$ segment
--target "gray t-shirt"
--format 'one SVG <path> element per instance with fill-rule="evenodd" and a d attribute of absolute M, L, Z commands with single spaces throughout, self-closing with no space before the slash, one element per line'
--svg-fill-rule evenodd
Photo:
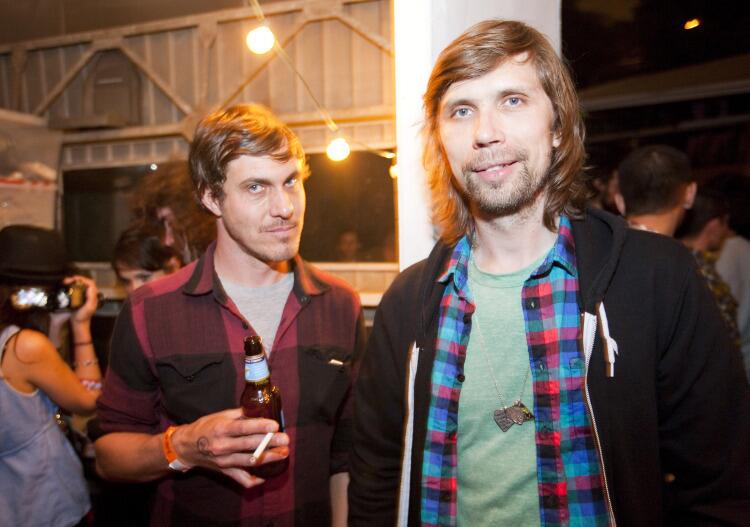
<path fill-rule="evenodd" d="M 242 286 L 220 277 L 220 280 L 225 291 L 235 304 L 242 315 L 262 339 L 266 355 L 270 357 L 276 333 L 281 319 L 283 310 L 293 286 L 293 273 L 289 272 L 280 281 L 269 286 L 255 288 Z"/>

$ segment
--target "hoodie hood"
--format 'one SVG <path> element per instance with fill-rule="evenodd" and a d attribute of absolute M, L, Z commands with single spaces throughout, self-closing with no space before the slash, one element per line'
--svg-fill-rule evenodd
<path fill-rule="evenodd" d="M 620 261 L 620 255 L 628 233 L 628 225 L 623 218 L 598 209 L 588 209 L 583 219 L 571 220 L 572 230 L 576 248 L 576 259 L 579 272 L 579 286 L 581 306 L 586 313 L 596 313 L 598 304 L 602 302 Z"/>

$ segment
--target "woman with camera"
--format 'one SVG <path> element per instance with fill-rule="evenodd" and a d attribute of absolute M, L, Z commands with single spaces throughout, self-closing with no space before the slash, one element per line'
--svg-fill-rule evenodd
<path fill-rule="evenodd" d="M 101 387 L 101 374 L 92 341 L 90 323 L 97 306 L 97 290 L 93 280 L 72 274 L 62 240 L 56 232 L 31 226 L 13 225 L 0 230 L 0 417 L 0 509 L 8 525 L 47 526 L 76 526 L 90 510 L 90 501 L 81 464 L 71 445 L 58 426 L 55 415 L 59 406 L 72 413 L 85 415 L 93 412 Z M 69 323 L 72 370 L 58 352 L 61 331 Z"/>

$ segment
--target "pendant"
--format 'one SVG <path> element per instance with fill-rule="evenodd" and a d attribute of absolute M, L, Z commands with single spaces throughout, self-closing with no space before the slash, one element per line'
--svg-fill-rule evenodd
<path fill-rule="evenodd" d="M 516 400 L 511 407 L 506 410 L 515 424 L 521 425 L 525 422 L 535 419 L 532 413 L 520 400 Z"/>
<path fill-rule="evenodd" d="M 507 432 L 514 424 L 521 425 L 526 421 L 530 421 L 534 419 L 532 412 L 518 399 L 511 407 L 505 407 L 495 410 L 494 415 L 495 422 L 503 432 Z"/>
<path fill-rule="evenodd" d="M 508 408 L 505 407 L 495 410 L 494 414 L 494 418 L 497 424 L 502 431 L 505 432 L 511 428 L 514 423 L 512 419 L 508 414 Z"/>

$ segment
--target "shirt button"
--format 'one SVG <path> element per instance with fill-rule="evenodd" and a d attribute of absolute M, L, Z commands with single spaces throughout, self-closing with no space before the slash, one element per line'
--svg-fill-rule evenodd
<path fill-rule="evenodd" d="M 300 301 L 303 303 L 307 303 L 310 299 L 309 296 L 305 295 L 304 295 L 300 297 Z"/>
<path fill-rule="evenodd" d="M 457 376 L 457 380 L 462 383 L 465 381 L 465 375 L 463 374 L 458 374 Z"/>
<path fill-rule="evenodd" d="M 471 319 L 471 314 L 467 313 L 466 312 L 463 316 L 463 322 L 466 324 L 470 323 Z"/>
<path fill-rule="evenodd" d="M 248 329 L 249 327 L 247 323 L 243 322 L 242 325 L 242 326 L 244 329 Z"/>
<path fill-rule="evenodd" d="M 526 304 L 528 309 L 534 309 L 537 307 L 537 303 L 536 300 L 532 299 L 529 300 L 528 299 Z"/>
<path fill-rule="evenodd" d="M 446 490 L 444 490 L 440 492 L 440 501 L 444 502 L 448 502 L 450 501 L 452 496 L 450 491 Z"/>

